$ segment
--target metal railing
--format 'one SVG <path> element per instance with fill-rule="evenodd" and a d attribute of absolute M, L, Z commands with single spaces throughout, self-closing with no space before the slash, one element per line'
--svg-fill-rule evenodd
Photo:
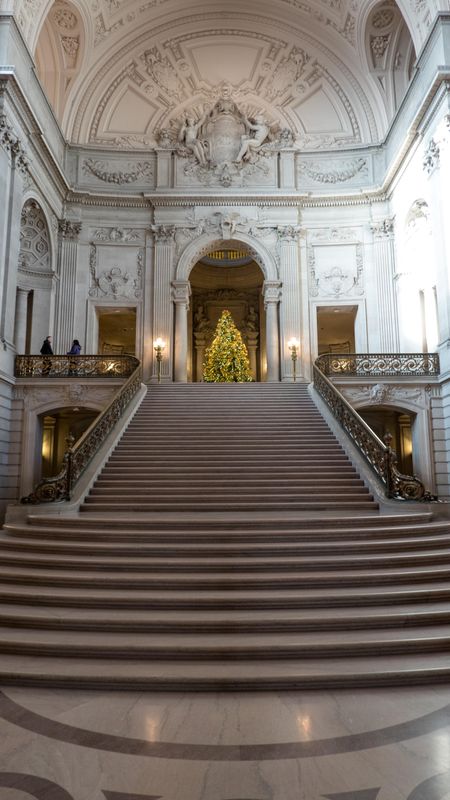
<path fill-rule="evenodd" d="M 100 448 L 106 438 L 120 419 L 132 399 L 137 393 L 141 385 L 142 372 L 139 360 L 133 359 L 137 364 L 133 372 L 105 409 L 93 422 L 75 444 L 73 437 L 67 437 L 66 441 L 68 448 L 64 454 L 62 469 L 56 476 L 42 479 L 30 494 L 20 499 L 23 504 L 36 504 L 70 500 L 74 487 Z"/>
<path fill-rule="evenodd" d="M 314 386 L 327 405 L 333 415 L 364 457 L 374 472 L 384 485 L 386 497 L 396 499 L 429 502 L 438 498 L 426 490 L 422 482 L 417 476 L 404 475 L 397 469 L 397 455 L 390 445 L 393 437 L 388 433 L 384 438 L 384 442 L 378 437 L 328 378 L 321 368 L 322 355 L 316 361 L 313 367 Z"/>
<path fill-rule="evenodd" d="M 87 378 L 97 378 L 101 377 L 110 378 L 115 377 L 122 378 L 129 377 L 135 370 L 139 364 L 139 360 L 132 355 L 120 355 L 116 356 L 106 355 L 80 355 L 76 356 L 58 355 L 20 355 L 15 357 L 15 376 L 20 378 L 37 377 L 53 377 L 64 378 L 68 377 Z"/>
<path fill-rule="evenodd" d="M 316 363 L 325 376 L 360 376 L 364 377 L 403 376 L 438 376 L 440 371 L 439 357 L 438 353 L 376 354 L 330 354 L 321 354 Z"/>

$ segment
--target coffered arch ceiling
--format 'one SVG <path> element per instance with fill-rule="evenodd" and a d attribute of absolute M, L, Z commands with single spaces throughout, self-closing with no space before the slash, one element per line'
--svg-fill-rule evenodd
<path fill-rule="evenodd" d="M 57 51 L 58 36 L 66 35 L 63 50 L 74 52 L 76 44 L 67 41 L 68 33 L 54 28 L 65 7 L 77 18 L 80 58 L 61 90 L 51 98 L 67 139 L 83 144 L 138 148 L 152 146 L 161 130 L 176 130 L 187 111 L 199 116 L 205 106 L 212 106 L 225 91 L 246 115 L 263 113 L 274 126 L 293 130 L 298 145 L 306 149 L 348 146 L 380 141 L 396 108 L 392 92 L 387 92 L 376 69 L 368 69 L 367 46 L 367 18 L 376 2 L 369 0 L 230 0 L 199 0 L 188 5 L 184 0 L 64 0 L 18 0 L 18 20 L 32 47 L 36 50 L 38 67 L 44 86 L 49 85 L 48 74 L 55 71 L 55 56 L 45 64 L 44 36 L 53 43 L 53 54 Z M 385 0 L 396 9 L 400 25 L 409 31 L 417 51 L 439 6 L 449 8 L 449 0 Z"/>

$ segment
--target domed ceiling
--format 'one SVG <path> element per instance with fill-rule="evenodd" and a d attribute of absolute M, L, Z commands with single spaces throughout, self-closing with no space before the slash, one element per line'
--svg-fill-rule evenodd
<path fill-rule="evenodd" d="M 343 148 L 381 141 L 410 80 L 416 55 L 438 7 L 450 5 L 432 0 L 375 1 L 371 0 L 238 0 L 111 0 L 19 0 L 16 17 L 36 58 L 37 71 L 67 138 L 74 143 L 132 149 L 151 148 L 162 136 L 175 135 L 187 113 L 197 120 L 220 99 L 232 101 L 249 118 L 262 114 L 274 130 L 290 130 L 298 147 L 307 150 Z"/>

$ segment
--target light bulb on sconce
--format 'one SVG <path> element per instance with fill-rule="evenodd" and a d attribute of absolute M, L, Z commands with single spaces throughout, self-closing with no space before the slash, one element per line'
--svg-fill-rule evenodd
<path fill-rule="evenodd" d="M 288 347 L 291 354 L 291 358 L 293 363 L 293 381 L 296 382 L 296 363 L 298 358 L 298 354 L 300 346 L 300 342 L 297 338 L 293 337 L 288 342 Z"/>
<path fill-rule="evenodd" d="M 153 343 L 153 347 L 155 352 L 157 364 L 157 380 L 159 384 L 161 380 L 161 364 L 163 356 L 163 351 L 167 345 L 162 338 L 158 337 Z"/>

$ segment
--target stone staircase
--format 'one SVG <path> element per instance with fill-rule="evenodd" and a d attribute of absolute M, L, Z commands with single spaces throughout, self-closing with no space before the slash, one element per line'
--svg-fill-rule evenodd
<path fill-rule="evenodd" d="M 376 503 L 310 399 L 306 385 L 193 385 L 152 386 L 78 513 L 55 515 L 30 515 L 26 523 L 8 523 L 0 538 L 0 684 L 155 690 L 225 690 L 322 688 L 391 685 L 450 679 L 450 524 L 420 510 L 400 505 L 398 514 L 380 515 Z"/>

